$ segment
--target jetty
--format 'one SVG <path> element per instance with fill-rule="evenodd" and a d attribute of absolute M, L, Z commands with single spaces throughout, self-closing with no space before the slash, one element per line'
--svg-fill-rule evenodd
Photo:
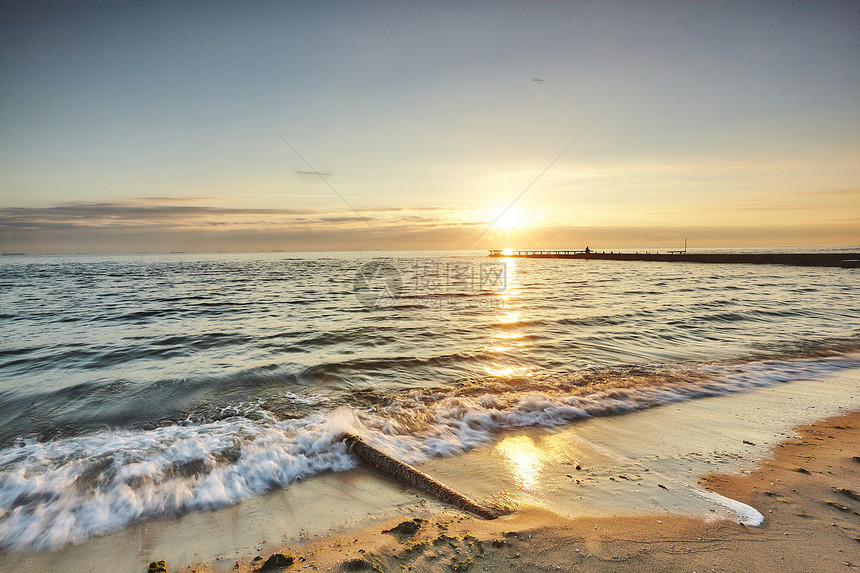
<path fill-rule="evenodd" d="M 489 257 L 537 258 L 626 261 L 677 262 L 716 264 L 765 264 L 825 267 L 860 268 L 860 252 L 852 253 L 691 253 L 684 250 L 657 252 L 625 252 L 582 250 L 520 250 L 494 249 L 489 252 Z"/>

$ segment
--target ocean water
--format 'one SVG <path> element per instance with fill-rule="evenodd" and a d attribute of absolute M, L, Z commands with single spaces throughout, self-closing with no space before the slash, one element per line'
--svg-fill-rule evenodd
<path fill-rule="evenodd" d="M 491 259 L 480 253 L 392 253 L 349 253 L 3 257 L 0 270 L 0 550 L 52 550 L 144 520 L 225 506 L 325 472 L 350 470 L 357 463 L 333 436 L 352 431 L 409 462 L 461 453 L 490 442 L 499 430 L 530 425 L 558 425 L 589 416 L 614 415 L 674 402 L 823 377 L 839 369 L 860 367 L 860 273 L 857 269 L 598 261 Z"/>

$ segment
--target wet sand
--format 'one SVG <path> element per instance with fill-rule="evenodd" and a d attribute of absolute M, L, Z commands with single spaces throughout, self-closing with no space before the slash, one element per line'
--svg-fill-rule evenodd
<path fill-rule="evenodd" d="M 794 431 L 797 426 L 860 410 L 860 370 L 847 370 L 819 380 L 794 382 L 732 395 L 678 403 L 622 416 L 595 418 L 556 428 L 527 428 L 498 435 L 495 443 L 460 456 L 431 460 L 419 468 L 472 498 L 483 500 L 500 495 L 518 507 L 517 513 L 492 521 L 480 520 L 399 484 L 364 466 L 341 474 L 324 475 L 221 510 L 147 522 L 52 553 L 8 553 L 0 555 L 0 570 L 145 571 L 149 561 L 165 559 L 169 571 L 250 571 L 263 563 L 252 559 L 281 551 L 301 558 L 291 570 L 408 569 L 416 571 L 487 570 L 541 571 L 576 570 L 775 570 L 842 571 L 860 563 L 859 502 L 851 496 L 860 490 L 859 414 Z M 397 536 L 381 532 L 412 518 L 424 519 L 415 535 Z M 758 512 L 766 518 L 762 526 L 751 526 Z"/>
<path fill-rule="evenodd" d="M 753 528 L 728 519 L 706 520 L 674 514 L 568 518 L 534 506 L 522 508 L 517 514 L 489 522 L 448 510 L 420 517 L 416 533 L 383 532 L 411 520 L 393 519 L 372 528 L 319 538 L 282 551 L 298 558 L 291 568 L 330 571 L 372 570 L 391 571 L 682 571 L 849 571 L 860 567 L 860 422 L 860 411 L 797 428 L 797 436 L 777 445 L 771 458 L 754 471 L 743 475 L 708 475 L 699 480 L 703 488 L 756 507 L 765 517 L 764 524 Z M 228 563 L 199 564 L 184 571 L 254 570 L 264 561 L 232 560 Z"/>

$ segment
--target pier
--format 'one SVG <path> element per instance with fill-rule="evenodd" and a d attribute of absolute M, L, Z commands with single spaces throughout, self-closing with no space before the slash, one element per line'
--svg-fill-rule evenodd
<path fill-rule="evenodd" d="M 633 253 L 575 250 L 508 250 L 496 249 L 490 251 L 489 257 L 540 258 L 590 260 L 673 262 L 701 263 L 712 264 L 770 264 L 804 266 L 856 268 L 860 267 L 860 252 L 852 253 L 690 253 L 685 250 L 679 251 Z"/>

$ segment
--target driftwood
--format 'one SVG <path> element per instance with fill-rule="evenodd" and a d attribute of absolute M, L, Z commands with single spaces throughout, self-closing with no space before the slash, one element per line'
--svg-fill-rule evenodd
<path fill-rule="evenodd" d="M 349 446 L 349 450 L 363 460 L 371 464 L 389 476 L 403 483 L 431 494 L 441 500 L 451 504 L 485 519 L 494 519 L 505 513 L 483 507 L 469 498 L 461 494 L 413 467 L 368 444 L 359 437 L 352 434 L 345 434 L 339 437 Z"/>

